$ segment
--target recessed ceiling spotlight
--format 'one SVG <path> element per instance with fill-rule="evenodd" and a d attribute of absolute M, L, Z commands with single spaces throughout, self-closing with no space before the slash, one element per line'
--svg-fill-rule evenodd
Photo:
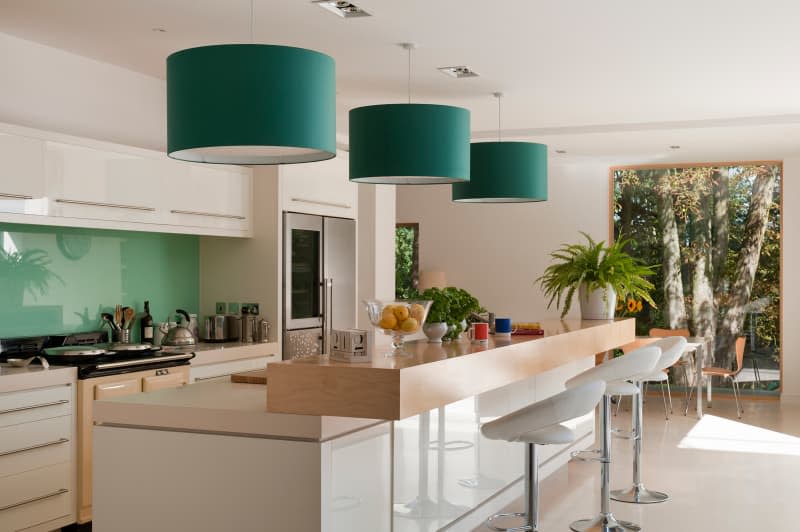
<path fill-rule="evenodd" d="M 312 0 L 312 2 L 318 5 L 322 8 L 343 18 L 351 18 L 372 16 L 370 14 L 351 2 L 340 0 Z"/>
<path fill-rule="evenodd" d="M 558 154 L 566 154 L 567 152 L 567 150 L 561 149 L 557 149 L 554 151 Z"/>
<path fill-rule="evenodd" d="M 675 150 L 679 149 L 682 147 L 679 145 L 670 145 L 669 148 Z"/>
<path fill-rule="evenodd" d="M 162 33 L 166 33 L 167 30 L 165 28 L 161 27 L 155 27 L 151 29 L 153 32 Z"/>
<path fill-rule="evenodd" d="M 463 65 L 459 66 L 439 67 L 437 70 L 449 76 L 456 78 L 462 78 L 477 77 L 480 75 L 468 67 Z"/>

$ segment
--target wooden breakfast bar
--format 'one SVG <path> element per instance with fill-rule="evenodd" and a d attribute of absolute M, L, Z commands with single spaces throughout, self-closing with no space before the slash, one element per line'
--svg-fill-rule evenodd
<path fill-rule="evenodd" d="M 376 348 L 370 363 L 352 364 L 329 361 L 327 357 L 270 363 L 266 385 L 232 382 L 227 378 L 94 403 L 94 453 L 95 473 L 94 530 L 119 532 L 175 530 L 214 531 L 232 529 L 242 532 L 291 529 L 318 530 L 322 532 L 471 530 L 522 493 L 523 445 L 483 438 L 480 424 L 562 391 L 568 378 L 594 365 L 594 355 L 634 340 L 634 319 L 604 321 L 541 321 L 544 335 L 492 339 L 486 346 L 464 340 L 441 345 L 419 341 L 406 343 L 407 356 L 387 357 L 383 348 Z M 570 423 L 578 439 L 571 444 L 546 446 L 538 458 L 542 478 L 567 462 L 571 451 L 586 448 L 594 443 L 594 415 L 589 414 Z"/>

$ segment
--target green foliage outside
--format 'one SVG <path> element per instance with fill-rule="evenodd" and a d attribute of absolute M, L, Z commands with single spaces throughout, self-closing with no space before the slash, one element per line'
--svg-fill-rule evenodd
<path fill-rule="evenodd" d="M 409 299 L 416 290 L 413 284 L 414 278 L 414 250 L 416 243 L 416 232 L 412 227 L 402 226 L 396 227 L 395 244 L 395 275 L 396 299 Z"/>

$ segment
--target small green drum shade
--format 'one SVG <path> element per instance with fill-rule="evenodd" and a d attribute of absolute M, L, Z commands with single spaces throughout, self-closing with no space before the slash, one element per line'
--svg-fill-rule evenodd
<path fill-rule="evenodd" d="M 168 155 L 172 158 L 196 162 L 234 164 L 275 164 L 311 162 L 333 158 L 336 153 L 335 109 L 335 63 L 331 57 L 315 51 L 299 48 L 258 44 L 226 44 L 187 49 L 171 54 L 167 59 L 167 131 Z"/>
<path fill-rule="evenodd" d="M 350 148 L 349 159 L 350 181 L 377 184 L 432 184 L 468 181 L 470 177 L 470 114 L 468 110 L 452 106 L 425 104 L 390 104 L 363 107 L 352 109 L 349 114 L 349 136 Z"/>
<path fill-rule="evenodd" d="M 483 142 L 471 144 L 471 175 L 469 183 L 457 183 L 452 186 L 452 200 L 456 202 L 495 203 L 509 203 L 547 201 L 548 195 L 547 148 L 544 144 L 525 142 Z"/>

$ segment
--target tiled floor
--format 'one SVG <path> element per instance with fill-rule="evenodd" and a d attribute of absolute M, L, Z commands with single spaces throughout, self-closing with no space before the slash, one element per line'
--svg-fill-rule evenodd
<path fill-rule="evenodd" d="M 737 420 L 733 401 L 715 396 L 714 406 L 700 422 L 691 410 L 688 417 L 678 414 L 665 421 L 660 397 L 650 396 L 645 407 L 645 425 L 643 479 L 647 488 L 667 492 L 672 499 L 662 504 L 638 505 L 611 502 L 615 517 L 639 523 L 646 532 L 745 531 L 796 532 L 800 528 L 800 402 L 745 401 L 743 419 Z M 567 531 L 569 523 L 575 519 L 594 517 L 599 511 L 599 464 L 573 461 L 542 482 L 540 531 Z M 626 487 L 631 479 L 631 450 L 629 440 L 614 439 L 613 443 L 611 489 Z M 629 412 L 622 412 L 612 421 L 615 427 L 625 427 L 630 425 Z M 510 507 L 509 511 L 523 511 L 521 498 Z"/>

